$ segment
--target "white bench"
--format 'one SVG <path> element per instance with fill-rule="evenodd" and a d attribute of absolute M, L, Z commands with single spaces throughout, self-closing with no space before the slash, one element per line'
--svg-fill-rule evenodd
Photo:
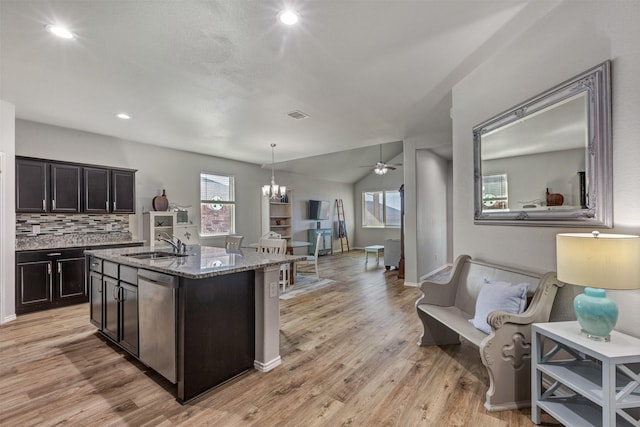
<path fill-rule="evenodd" d="M 380 264 L 379 263 L 379 256 L 380 252 L 383 252 L 384 248 L 384 246 L 380 245 L 374 245 L 370 246 L 366 246 L 364 249 L 365 253 L 365 265 L 368 264 L 368 257 L 370 252 L 376 254 L 376 265 Z"/>
<path fill-rule="evenodd" d="M 417 312 L 423 324 L 424 331 L 418 344 L 422 346 L 455 344 L 459 343 L 461 337 L 478 347 L 483 364 L 487 368 L 490 383 L 484 406 L 489 411 L 509 410 L 531 405 L 531 373 L 530 369 L 531 347 L 531 324 L 535 322 L 547 322 L 559 284 L 554 273 L 538 274 L 473 260 L 467 255 L 461 255 L 456 260 L 449 273 L 437 272 L 423 281 L 420 286 L 423 296 L 416 301 Z M 496 311 L 489 313 L 487 320 L 492 332 L 487 334 L 475 328 L 468 320 L 474 317 L 477 296 L 487 280 L 529 284 L 528 288 L 531 298 L 524 312 L 520 314 L 514 314 Z"/>

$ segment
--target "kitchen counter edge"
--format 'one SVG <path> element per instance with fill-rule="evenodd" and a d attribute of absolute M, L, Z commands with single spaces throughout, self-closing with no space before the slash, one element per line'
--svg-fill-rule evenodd
<path fill-rule="evenodd" d="M 246 255 L 228 252 L 223 248 L 219 248 L 194 245 L 187 247 L 187 257 L 176 258 L 146 259 L 137 259 L 126 255 L 131 253 L 152 251 L 155 249 L 148 246 L 112 249 L 94 249 L 85 251 L 85 255 L 136 268 L 139 268 L 191 279 L 200 279 L 252 270 L 305 260 L 306 255 L 286 255 L 264 254 L 248 251 Z M 239 260 L 238 264 L 201 269 L 202 249 L 206 252 L 207 257 L 225 257 L 229 255 Z M 163 252 L 169 250 L 162 247 Z M 180 265 L 181 261 L 186 263 Z"/>

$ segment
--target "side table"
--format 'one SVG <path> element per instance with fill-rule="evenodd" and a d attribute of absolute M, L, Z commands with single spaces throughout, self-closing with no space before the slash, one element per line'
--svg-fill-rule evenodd
<path fill-rule="evenodd" d="M 531 415 L 533 423 L 540 424 L 541 409 L 566 426 L 640 426 L 640 339 L 615 331 L 611 332 L 611 342 L 597 342 L 581 335 L 578 321 L 564 322 L 536 323 L 532 325 L 532 404 Z M 543 348 L 544 338 L 551 340 L 551 348 L 545 353 Z"/>

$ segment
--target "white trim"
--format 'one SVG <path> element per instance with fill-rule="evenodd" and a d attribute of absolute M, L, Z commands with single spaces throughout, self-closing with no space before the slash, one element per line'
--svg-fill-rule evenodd
<path fill-rule="evenodd" d="M 16 320 L 17 318 L 16 314 L 11 314 L 13 315 L 9 315 L 4 318 L 0 319 L 0 324 L 7 323 Z"/>
<path fill-rule="evenodd" d="M 257 360 L 254 360 L 254 368 L 259 371 L 263 372 L 267 372 L 282 364 L 282 361 L 280 356 L 278 356 L 278 357 L 268 362 L 264 363 L 261 362 Z"/>

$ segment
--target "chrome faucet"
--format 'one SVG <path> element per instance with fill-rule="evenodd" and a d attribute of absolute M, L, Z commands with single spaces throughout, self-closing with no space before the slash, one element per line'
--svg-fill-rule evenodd
<path fill-rule="evenodd" d="M 162 232 L 158 235 L 167 237 L 160 237 L 159 240 L 169 243 L 172 247 L 175 254 L 186 254 L 186 245 L 178 238 L 166 232 Z M 174 239 L 176 240 L 174 243 Z"/>

